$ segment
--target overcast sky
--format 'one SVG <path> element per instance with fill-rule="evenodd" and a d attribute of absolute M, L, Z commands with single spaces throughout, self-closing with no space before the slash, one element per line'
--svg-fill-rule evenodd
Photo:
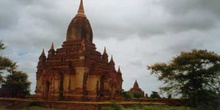
<path fill-rule="evenodd" d="M 116 65 L 116 69 L 120 65 L 124 80 L 123 87 L 125 90 L 129 90 L 133 85 L 135 79 L 137 79 L 140 87 L 149 94 L 153 91 L 158 91 L 158 89 L 161 84 L 154 75 L 150 75 L 150 71 L 146 67 L 147 65 L 151 65 L 157 62 L 168 62 L 182 51 L 189 51 L 192 49 L 206 49 L 220 54 L 220 48 L 219 44 L 220 40 L 220 0 L 84 0 L 85 13 L 91 24 L 93 31 L 93 37 L 98 51 L 102 53 L 105 46 L 109 55 L 113 55 Z M 0 39 L 4 42 L 7 47 L 3 54 L 9 57 L 18 63 L 19 69 L 27 73 L 32 84 L 31 87 L 32 93 L 35 89 L 36 81 L 36 68 L 39 56 L 43 48 L 47 51 L 50 47 L 52 42 L 54 42 L 56 48 L 60 48 L 66 37 L 66 31 L 69 24 L 72 19 L 76 14 L 80 0 L 0 0 Z"/>

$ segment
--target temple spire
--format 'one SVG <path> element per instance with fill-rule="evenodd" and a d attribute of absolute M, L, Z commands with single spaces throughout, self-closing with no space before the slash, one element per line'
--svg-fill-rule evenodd
<path fill-rule="evenodd" d="M 119 65 L 118 70 L 118 72 L 121 72 L 120 67 Z"/>
<path fill-rule="evenodd" d="M 107 54 L 106 47 L 104 47 L 104 53 L 102 54 Z"/>
<path fill-rule="evenodd" d="M 108 55 L 106 49 L 106 47 L 104 47 L 104 51 L 102 55 L 102 60 L 103 58 L 106 63 L 108 62 Z"/>
<path fill-rule="evenodd" d="M 41 55 L 41 56 L 45 56 L 45 52 L 43 48 Z"/>
<path fill-rule="evenodd" d="M 47 55 L 55 55 L 55 53 L 54 44 L 52 43 L 50 50 L 48 52 L 49 54 Z"/>
<path fill-rule="evenodd" d="M 51 49 L 54 50 L 54 43 L 52 41 Z"/>
<path fill-rule="evenodd" d="M 107 50 L 105 46 L 104 48 L 103 55 L 109 56 L 107 54 Z"/>
<path fill-rule="evenodd" d="M 46 61 L 46 58 L 44 49 L 43 49 L 41 54 L 39 58 L 39 62 L 38 63 L 37 68 L 41 68 L 45 65 Z"/>
<path fill-rule="evenodd" d="M 113 59 L 113 57 L 112 55 L 109 63 L 114 69 L 115 67 L 115 63 Z"/>
<path fill-rule="evenodd" d="M 44 49 L 43 49 L 41 54 L 39 58 L 39 62 L 45 62 L 46 60 L 45 52 Z"/>
<path fill-rule="evenodd" d="M 119 65 L 118 67 L 118 73 L 122 74 L 121 73 L 121 70 Z"/>
<path fill-rule="evenodd" d="M 110 63 L 114 63 L 113 56 L 112 54 L 111 56 Z"/>
<path fill-rule="evenodd" d="M 133 84 L 133 88 L 137 87 L 135 88 L 139 88 L 139 86 L 136 78 L 134 85 Z"/>
<path fill-rule="evenodd" d="M 81 16 L 85 17 L 84 12 L 83 0 L 80 0 L 80 3 L 78 11 L 77 16 Z"/>

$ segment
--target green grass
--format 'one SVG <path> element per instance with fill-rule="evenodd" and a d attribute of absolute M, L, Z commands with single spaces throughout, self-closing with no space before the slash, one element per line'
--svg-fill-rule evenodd
<path fill-rule="evenodd" d="M 164 106 L 166 105 L 162 106 L 155 106 L 151 105 L 153 106 L 144 106 L 143 109 L 140 110 L 190 110 L 190 108 L 186 107 L 172 106 Z"/>
<path fill-rule="evenodd" d="M 120 102 L 79 102 L 77 103 L 84 104 L 97 104 L 102 106 L 109 105 L 106 107 L 104 107 L 100 110 L 191 110 L 187 107 L 184 107 L 170 106 L 163 104 L 165 103 L 149 102 L 127 102 L 124 101 Z M 23 101 L 17 101 L 13 103 L 12 103 L 5 101 L 0 101 L 0 110 L 74 110 L 72 109 L 60 109 L 48 108 L 40 107 L 39 104 L 40 106 L 39 102 L 33 102 L 27 101 L 21 102 Z M 74 103 L 72 102 L 65 102 L 65 101 L 62 103 Z M 126 106 L 127 108 L 123 107 Z"/>
<path fill-rule="evenodd" d="M 104 109 L 102 110 L 190 110 L 190 108 L 181 106 L 174 106 L 160 105 L 143 105 L 145 106 L 139 105 L 135 105 L 131 107 L 125 108 L 123 106 L 119 105 L 116 104 L 116 106 L 114 103 L 112 107 L 107 107 Z"/>
<path fill-rule="evenodd" d="M 147 105 L 143 106 L 135 105 L 131 107 L 127 108 L 125 108 L 120 105 L 116 105 L 118 104 L 114 105 L 111 107 L 107 107 L 102 110 L 191 110 L 187 107 L 178 107 L 174 106 L 158 105 Z M 26 106 L 22 107 L 16 108 L 16 110 L 69 110 L 67 109 L 53 109 L 45 108 L 37 106 L 33 106 L 27 107 L 29 106 L 25 107 Z M 6 106 L 0 105 L 0 110 L 6 110 L 7 108 Z"/>
<path fill-rule="evenodd" d="M 40 106 L 22 107 L 22 108 L 16 108 L 16 109 L 12 109 L 12 110 L 66 110 L 66 109 L 53 109 L 52 107 L 51 109 L 48 108 L 39 107 Z M 8 110 L 8 108 L 4 106 L 0 106 L 0 110 Z M 11 110 L 10 108 L 9 110 Z"/>

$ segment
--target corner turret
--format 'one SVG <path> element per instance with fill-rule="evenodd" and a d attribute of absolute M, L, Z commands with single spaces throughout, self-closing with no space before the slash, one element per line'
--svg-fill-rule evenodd
<path fill-rule="evenodd" d="M 122 74 L 120 67 L 119 65 L 117 73 L 121 76 Z"/>
<path fill-rule="evenodd" d="M 115 66 L 115 63 L 113 59 L 113 55 L 112 54 L 109 64 Z"/>
<path fill-rule="evenodd" d="M 39 62 L 45 62 L 46 60 L 45 52 L 44 49 L 43 49 L 41 54 L 39 58 Z"/>
<path fill-rule="evenodd" d="M 46 58 L 45 54 L 44 49 L 43 49 L 41 54 L 39 58 L 39 62 L 38 63 L 37 68 L 41 68 L 44 67 L 44 66 L 46 62 Z"/>
<path fill-rule="evenodd" d="M 108 55 L 106 49 L 106 47 L 104 47 L 104 51 L 102 55 L 102 59 L 105 60 L 106 64 L 108 61 Z"/>
<path fill-rule="evenodd" d="M 48 56 L 52 55 L 56 55 L 55 54 L 54 44 L 52 43 L 50 50 L 48 52 Z"/>

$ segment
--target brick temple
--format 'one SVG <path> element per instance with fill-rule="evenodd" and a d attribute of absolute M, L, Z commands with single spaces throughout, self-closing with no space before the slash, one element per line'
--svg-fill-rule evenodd
<path fill-rule="evenodd" d="M 46 100 L 87 100 L 97 100 L 101 99 L 105 100 L 114 99 L 121 97 L 122 89 L 122 81 L 123 83 L 122 74 L 119 67 L 116 72 L 114 60 L 112 56 L 109 61 L 108 55 L 105 48 L 102 54 L 96 50 L 96 46 L 93 42 L 93 34 L 91 26 L 88 19 L 84 13 L 83 1 L 81 0 L 79 7 L 78 12 L 75 17 L 71 21 L 67 30 L 66 39 L 63 43 L 61 48 L 55 49 L 53 43 L 48 52 L 48 54 L 46 57 L 44 50 L 43 51 L 39 58 L 39 61 L 37 67 L 36 80 L 37 78 L 36 91 L 35 89 L 37 99 Z"/>

